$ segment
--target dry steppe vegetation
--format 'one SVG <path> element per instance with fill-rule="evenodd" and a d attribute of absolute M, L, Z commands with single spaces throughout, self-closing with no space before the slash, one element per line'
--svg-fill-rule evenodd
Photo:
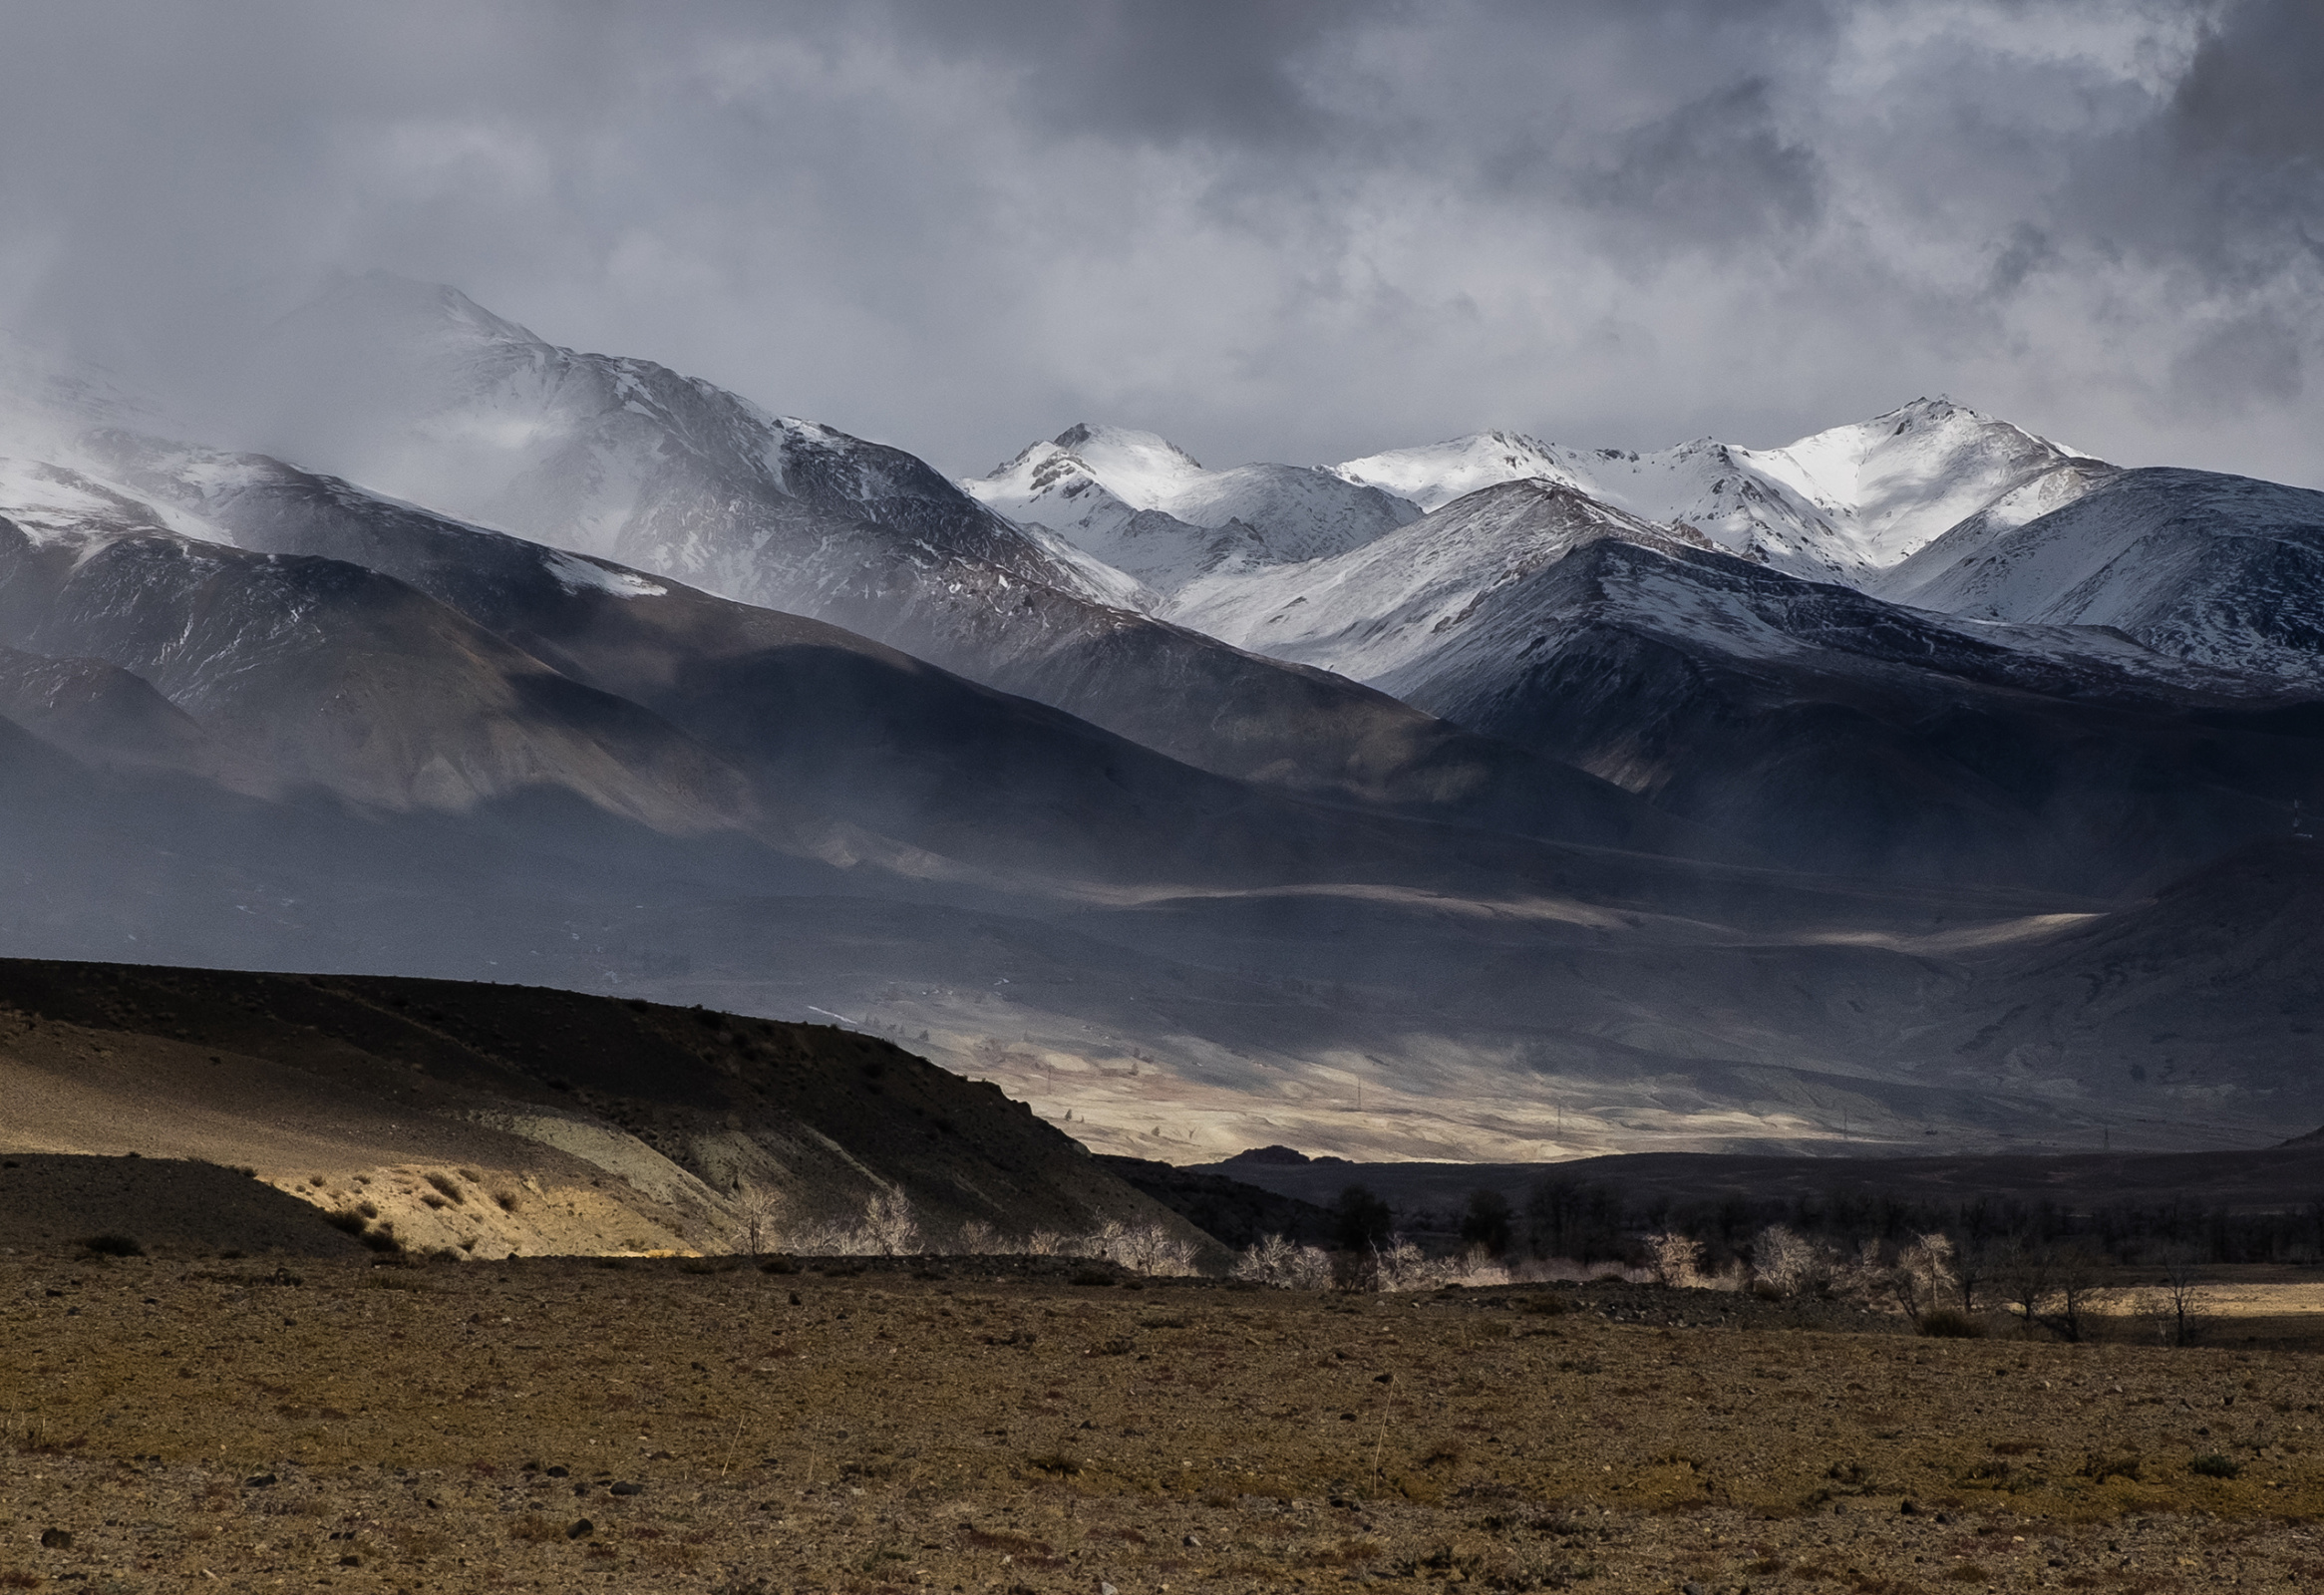
<path fill-rule="evenodd" d="M 1827 1591 L 2297 1589 L 2324 1581 L 2324 1416 L 2313 1356 L 2281 1350 L 1930 1340 L 1889 1318 L 1823 1313 L 1815 1330 L 1753 1296 L 1608 1283 L 1371 1297 L 1150 1280 L 1068 1259 L 756 1265 L 732 1258 L 385 1263 L 370 1256 L 281 1260 L 51 1253 L 0 1259 L 0 1587 L 78 1589 L 1084 1591 L 1258 1590 L 1382 1583 L 1398 1588 Z"/>

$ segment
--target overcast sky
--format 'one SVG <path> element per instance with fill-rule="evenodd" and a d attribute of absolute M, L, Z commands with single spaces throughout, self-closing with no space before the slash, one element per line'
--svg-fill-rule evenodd
<path fill-rule="evenodd" d="M 1497 426 L 1572 444 L 1650 448 L 1704 434 L 1761 446 L 1938 392 L 2124 463 L 2180 463 L 2323 484 L 2324 4 L 2001 0 L 923 0 L 797 4 L 0 3 L 0 313 L 25 336 L 68 339 L 120 361 L 200 362 L 235 318 L 335 269 L 383 268 L 452 284 L 557 343 L 654 358 L 761 400 L 976 473 L 1080 419 L 1161 430 L 1214 466 L 1255 459 L 1323 462 Z"/>

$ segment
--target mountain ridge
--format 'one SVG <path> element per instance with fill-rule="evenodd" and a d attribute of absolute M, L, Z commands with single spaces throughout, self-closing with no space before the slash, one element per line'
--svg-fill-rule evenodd
<path fill-rule="evenodd" d="M 1327 469 L 1259 464 L 1208 472 L 1186 452 L 1156 434 L 1078 423 L 1048 442 L 1033 444 L 985 478 L 963 479 L 961 488 L 1015 522 L 1042 525 L 1165 595 L 1208 572 L 1285 564 L 1347 551 L 1418 517 L 1418 507 L 1374 486 L 1350 482 Z"/>
<path fill-rule="evenodd" d="M 1716 546 L 1803 577 L 1861 586 L 1972 514 L 2013 525 L 2064 504 L 2117 469 L 1944 399 L 1923 398 L 1861 423 L 1844 424 L 1777 448 L 1759 451 L 1704 438 L 1649 454 L 1613 449 L 1581 450 L 1546 444 L 1521 434 L 1491 433 L 1369 457 L 1328 468 L 1352 480 L 1396 485 L 1431 511 L 1477 488 L 1531 476 L 1561 483 L 1649 521 L 1688 526 Z"/>
<path fill-rule="evenodd" d="M 0 420 L 0 949 L 519 979 L 784 1016 L 832 1015 L 1006 1087 L 1105 1151 L 1175 1160 L 1293 1136 L 1357 1153 L 1409 1156 L 1814 1143 L 1867 1132 L 1975 1144 L 2099 1134 L 2128 1101 L 2155 1144 L 2217 1144 L 2323 1111 L 2308 1076 L 2311 852 L 2286 834 L 2292 805 L 2324 784 L 2324 722 L 2305 678 L 2233 649 L 2254 603 L 2298 588 L 2309 510 L 2258 485 L 2122 473 L 1958 408 L 1930 402 L 1778 450 L 1591 456 L 1624 489 L 1710 493 L 1742 519 L 1625 510 L 1506 434 L 1453 462 L 1486 480 L 1402 524 L 1366 510 L 1326 557 L 1285 562 L 1258 507 L 1268 482 L 1375 510 L 1391 492 L 1300 467 L 1208 472 L 1181 450 L 1090 425 L 1058 435 L 1075 471 L 1143 448 L 1142 537 L 1244 548 L 1164 592 L 1037 525 L 1015 525 L 908 454 L 767 409 L 651 363 L 557 348 L 444 290 L 357 288 L 283 335 L 347 355 L 281 390 L 315 413 L 311 453 L 204 447 L 88 394 L 47 421 Z M 1791 570 L 1748 539 L 1792 525 L 1875 563 L 1970 506 L 1931 546 L 1995 563 L 2085 522 L 2109 581 L 2079 615 L 1947 613 Z M 2174 611 L 2156 572 L 2188 568 L 2213 583 Z M 750 602 L 696 582 L 758 582 Z"/>
<path fill-rule="evenodd" d="M 1343 679 L 1247 654 L 1139 611 L 1138 584 L 1039 527 L 1022 527 L 989 510 L 910 455 L 792 419 L 653 364 L 564 350 L 424 284 L 366 277 L 291 317 L 268 358 L 282 388 L 324 419 L 288 453 L 386 494 L 747 603 L 819 618 L 997 689 L 1039 701 L 1204 771 L 1317 798 L 1614 842 L 1605 821 L 1624 801 L 1592 779 L 1467 732 Z M 1660 817 L 1638 813 L 1635 823 L 1668 829 Z"/>

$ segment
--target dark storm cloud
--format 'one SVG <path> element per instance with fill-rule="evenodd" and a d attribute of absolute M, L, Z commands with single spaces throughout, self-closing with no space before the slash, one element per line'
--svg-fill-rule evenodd
<path fill-rule="evenodd" d="M 2130 251 L 2194 272 L 2204 286 L 2227 292 L 2255 289 L 2283 272 L 2314 265 L 2318 246 L 2312 230 L 2324 195 L 2324 117 L 2315 88 L 2324 78 L 2324 10 L 2306 0 L 2251 0 L 2227 8 L 2204 33 L 2175 83 L 2143 124 L 2083 151 L 2073 179 L 2060 195 L 2069 214 L 2093 244 Z"/>
<path fill-rule="evenodd" d="M 1494 426 L 1648 447 L 1707 432 L 1763 445 L 1938 390 L 2103 453 L 2318 478 L 2317 293 L 2324 288 L 2323 10 L 2309 0 L 1581 0 L 1553 7 L 1502 0 L 882 0 L 876 4 L 0 5 L 0 310 L 14 330 L 185 371 L 219 370 L 244 321 L 332 269 L 386 268 L 456 284 L 556 340 L 658 358 L 760 398 L 977 470 L 1078 418 L 1157 427 L 1207 459 L 1329 459 Z"/>
<path fill-rule="evenodd" d="M 2319 70 L 2324 70 L 2324 11 L 2307 0 L 2253 0 L 2231 10 L 2204 38 L 2170 100 L 2169 126 L 2188 150 L 2206 155 L 2227 153 L 2265 168 L 2303 169 L 2313 178 L 2324 156 L 2324 100 L 2317 95 Z"/>
<path fill-rule="evenodd" d="M 964 6 L 955 0 L 891 0 L 889 14 L 901 33 L 952 54 L 1019 71 L 1018 103 L 1024 114 L 1056 128 L 1154 142 L 1219 141 L 1272 147 L 1322 138 L 1334 124 L 1302 87 L 1296 69 L 1309 52 L 1387 10 L 1386 0 L 1009 0 Z"/>
<path fill-rule="evenodd" d="M 2324 10 L 2306 0 L 2256 0 L 2229 13 L 2220 26 L 2207 35 L 2173 95 L 2163 126 L 2175 155 L 2174 172 L 2194 223 L 2180 237 L 2217 268 L 2247 279 L 2289 266 L 2312 265 L 2324 254 L 2316 229 L 2324 223 Z"/>
<path fill-rule="evenodd" d="M 1646 248 L 1725 246 L 1813 226 L 1820 210 L 1821 161 L 1812 149 L 1787 139 L 1777 127 L 1765 78 L 1730 85 L 1617 135 L 1599 160 L 1561 168 L 1554 155 L 1536 150 L 1531 166 L 1550 168 L 1549 187 L 1617 224 L 1615 234 Z"/>

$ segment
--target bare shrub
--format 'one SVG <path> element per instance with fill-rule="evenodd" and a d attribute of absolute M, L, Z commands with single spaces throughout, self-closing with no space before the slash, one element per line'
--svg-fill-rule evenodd
<path fill-rule="evenodd" d="M 1648 1237 L 1647 1243 L 1651 1266 L 1658 1282 L 1666 1286 L 1689 1288 L 1698 1286 L 1702 1282 L 1701 1265 L 1705 1248 L 1701 1242 L 1681 1233 L 1668 1231 Z"/>
<path fill-rule="evenodd" d="M 1855 1257 L 1833 1256 L 1822 1288 L 1831 1296 L 1867 1312 L 1885 1311 L 1892 1303 L 1893 1269 L 1884 1261 L 1879 1240 L 1867 1239 L 1861 1243 Z"/>
<path fill-rule="evenodd" d="M 1444 1260 L 1429 1258 L 1416 1244 L 1402 1236 L 1392 1236 L 1386 1245 L 1375 1247 L 1374 1287 L 1383 1292 L 1405 1292 L 1435 1288 L 1445 1283 L 1452 1270 Z"/>
<path fill-rule="evenodd" d="M 1817 1289 L 1830 1278 L 1830 1260 L 1824 1248 L 1785 1225 L 1778 1224 L 1765 1227 L 1752 1243 L 1755 1285 L 1765 1293 L 1789 1298 Z"/>
<path fill-rule="evenodd" d="M 1446 1266 L 1445 1283 L 1475 1288 L 1511 1284 L 1514 1277 L 1508 1265 L 1483 1244 L 1469 1245 Z"/>
<path fill-rule="evenodd" d="M 466 1198 L 459 1185 L 451 1176 L 438 1172 L 430 1172 L 424 1176 L 426 1182 L 450 1202 L 464 1204 Z"/>
<path fill-rule="evenodd" d="M 862 1249 L 867 1252 L 893 1256 L 912 1254 L 918 1248 L 920 1228 L 910 1197 L 900 1189 L 875 1191 L 866 1202 L 861 1228 L 866 1244 Z"/>
<path fill-rule="evenodd" d="M 1193 1244 L 1157 1223 L 1126 1225 L 1111 1220 L 1100 1232 L 1101 1255 L 1140 1275 L 1181 1277 L 1196 1273 Z"/>
<path fill-rule="evenodd" d="M 1329 1288 L 1332 1282 L 1331 1258 L 1319 1247 L 1294 1245 L 1279 1234 L 1269 1234 L 1243 1251 L 1232 1267 L 1232 1278 L 1275 1288 L 1317 1290 Z"/>
<path fill-rule="evenodd" d="M 920 1237 L 919 1222 L 909 1196 L 901 1190 L 874 1190 L 856 1219 L 809 1221 L 787 1227 L 781 1238 L 785 1250 L 802 1255 L 818 1256 L 910 1255 L 916 1251 Z"/>
<path fill-rule="evenodd" d="M 987 1220 L 976 1218 L 962 1223 L 956 1242 L 956 1252 L 972 1256 L 988 1256 L 1001 1254 L 1002 1242 L 997 1228 Z"/>
<path fill-rule="evenodd" d="M 1956 1308 L 1947 1306 L 1935 1309 L 1919 1319 L 1917 1325 L 1918 1333 L 1924 1337 L 1971 1339 L 1984 1337 L 1986 1330 L 1983 1323 Z"/>

